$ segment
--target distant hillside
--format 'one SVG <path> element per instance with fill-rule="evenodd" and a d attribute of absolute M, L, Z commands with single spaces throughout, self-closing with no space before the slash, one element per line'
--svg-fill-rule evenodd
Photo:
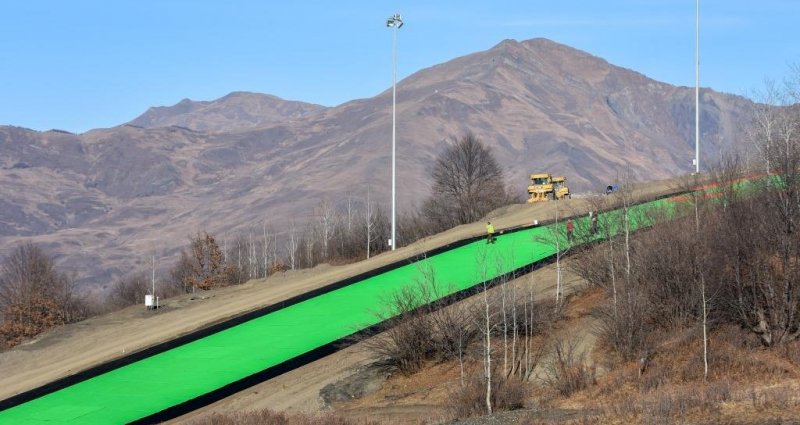
<path fill-rule="evenodd" d="M 92 284 L 105 284 L 114 277 L 128 272 L 154 250 L 171 253 L 198 229 L 227 234 L 266 222 L 285 228 L 292 220 L 299 224 L 314 219 L 314 208 L 322 199 L 341 200 L 346 192 L 360 197 L 370 188 L 373 198 L 386 203 L 390 196 L 391 90 L 376 96 L 329 108 L 249 93 L 235 93 L 211 102 L 183 101 L 175 106 L 153 108 L 127 125 L 75 135 L 0 126 L 0 245 L 6 249 L 19 240 L 29 238 L 59 254 L 59 262 Z M 398 201 L 401 212 L 420 202 L 429 191 L 429 166 L 448 140 L 470 130 L 491 145 L 506 170 L 509 182 L 523 192 L 530 172 L 543 171 L 566 175 L 574 192 L 606 186 L 627 166 L 640 179 L 661 179 L 689 172 L 694 154 L 694 89 L 661 83 L 588 54 L 548 40 L 538 39 L 521 42 L 507 40 L 490 49 L 416 72 L 398 84 Z M 701 99 L 702 158 L 705 165 L 730 145 L 743 145 L 740 124 L 747 121 L 748 99 L 703 89 Z"/>
<path fill-rule="evenodd" d="M 301 102 L 284 100 L 274 96 L 256 93 L 235 92 L 213 101 L 193 101 L 186 99 L 171 107 L 153 107 L 128 124 L 148 128 L 175 126 L 184 127 L 196 131 L 215 132 L 235 131 L 272 125 L 301 118 L 324 109 L 323 106 Z"/>

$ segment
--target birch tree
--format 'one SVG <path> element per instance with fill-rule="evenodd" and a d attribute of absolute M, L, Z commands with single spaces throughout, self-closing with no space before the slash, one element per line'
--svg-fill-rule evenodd
<path fill-rule="evenodd" d="M 286 241 L 286 251 L 289 258 L 289 268 L 294 271 L 297 267 L 297 250 L 298 244 L 297 225 L 293 220 L 289 222 L 289 234 Z"/>
<path fill-rule="evenodd" d="M 320 233 L 322 245 L 322 256 L 323 260 L 329 259 L 330 254 L 329 247 L 329 243 L 334 229 L 335 211 L 332 204 L 326 199 L 324 199 L 317 208 L 316 214 L 318 216 Z"/>

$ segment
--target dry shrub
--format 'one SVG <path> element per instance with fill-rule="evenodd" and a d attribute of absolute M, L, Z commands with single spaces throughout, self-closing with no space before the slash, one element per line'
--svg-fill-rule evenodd
<path fill-rule="evenodd" d="M 747 395 L 754 408 L 759 410 L 782 409 L 800 406 L 800 398 L 796 388 L 779 387 L 769 388 L 759 390 L 751 389 Z"/>
<path fill-rule="evenodd" d="M 487 414 L 486 405 L 486 381 L 483 373 L 476 373 L 462 385 L 450 393 L 447 404 L 448 411 L 454 419 L 462 419 Z M 503 379 L 501 374 L 493 374 L 491 401 L 493 411 L 503 411 L 516 410 L 524 407 L 524 401 L 526 394 L 526 389 L 524 383 L 516 379 Z"/>
<path fill-rule="evenodd" d="M 785 358 L 791 362 L 796 366 L 800 366 L 800 341 L 793 341 L 793 342 L 786 344 L 784 348 L 783 354 Z"/>
<path fill-rule="evenodd" d="M 674 389 L 667 389 L 656 393 L 641 404 L 641 411 L 647 423 L 663 423 L 675 418 L 685 418 L 689 413 L 698 412 L 709 412 L 718 411 L 719 404 L 705 398 L 702 390 L 693 388 L 676 390 Z"/>
<path fill-rule="evenodd" d="M 140 272 L 128 277 L 122 278 L 116 281 L 112 286 L 108 294 L 108 301 L 113 308 L 123 308 L 132 305 L 140 304 L 144 303 L 144 295 L 151 293 L 151 280 L 142 272 Z"/>
<path fill-rule="evenodd" d="M 687 415 L 695 413 L 719 413 L 721 403 L 728 402 L 733 399 L 731 387 L 726 381 L 703 387 L 673 387 L 667 386 L 646 395 L 639 395 L 626 397 L 605 407 L 603 411 L 606 417 L 627 418 L 639 418 L 641 423 L 654 424 L 669 423 L 675 420 L 684 419 Z"/>
<path fill-rule="evenodd" d="M 558 340 L 554 342 L 553 349 L 553 357 L 545 367 L 545 383 L 563 396 L 568 396 L 589 386 L 595 384 L 595 368 L 586 364 L 586 353 L 578 350 L 576 340 L 568 339 L 570 340 Z"/>
<path fill-rule="evenodd" d="M 442 308 L 442 301 L 432 301 L 440 298 L 432 291 L 435 286 L 424 284 L 402 289 L 386 301 L 388 313 L 379 314 L 379 318 L 385 321 L 379 326 L 378 334 L 366 339 L 363 344 L 376 360 L 378 366 L 390 371 L 408 374 L 418 371 L 429 361 L 439 362 L 462 357 L 466 350 L 477 338 L 478 332 L 468 319 L 466 308 L 456 305 Z"/>
<path fill-rule="evenodd" d="M 764 349 L 760 344 L 753 346 L 748 342 L 748 337 L 752 338 L 749 332 L 735 326 L 724 326 L 710 334 L 709 340 L 709 382 L 728 380 L 735 382 L 758 382 L 767 383 L 786 378 L 797 378 L 800 371 L 779 352 Z M 698 335 L 682 352 L 664 353 L 663 358 L 673 358 L 670 374 L 674 377 L 676 383 L 687 382 L 703 382 L 702 338 Z"/>
<path fill-rule="evenodd" d="M 31 243 L 26 243 L 15 248 L 0 265 L 0 328 L 0 348 L 13 346 L 53 327 L 81 320 L 86 317 L 90 309 L 85 297 L 79 295 L 73 278 L 57 270 L 53 259 L 37 246 Z"/>
<path fill-rule="evenodd" d="M 360 424 L 369 425 L 374 423 L 365 421 L 356 422 L 330 413 L 316 415 L 308 415 L 304 414 L 290 415 L 265 409 L 256 411 L 220 414 L 216 413 L 204 418 L 192 421 L 190 425 L 353 425 Z"/>
<path fill-rule="evenodd" d="M 649 320 L 647 306 L 649 302 L 641 293 L 632 293 L 627 296 L 619 298 L 616 312 L 613 305 L 603 305 L 594 312 L 599 319 L 598 329 L 601 341 L 613 349 L 622 360 L 631 360 L 641 358 L 642 354 L 649 351 L 648 337 L 654 330 Z"/>
<path fill-rule="evenodd" d="M 189 253 L 182 252 L 182 258 L 181 263 L 185 263 L 183 259 L 185 254 L 188 259 L 189 270 L 188 275 L 184 276 L 184 285 L 188 287 L 193 287 L 204 290 L 230 285 L 230 278 L 231 270 L 225 263 L 225 255 L 214 237 L 206 232 L 198 234 L 190 239 L 190 246 Z"/>
<path fill-rule="evenodd" d="M 649 357 L 645 368 L 640 370 L 638 360 L 627 362 L 611 371 L 601 379 L 594 394 L 613 399 L 616 406 L 618 401 L 632 396 L 634 401 L 685 386 L 696 386 L 703 389 L 703 398 L 715 403 L 735 397 L 742 385 L 771 385 L 786 379 L 797 379 L 800 375 L 800 369 L 780 353 L 766 349 L 751 336 L 745 339 L 750 333 L 735 326 L 724 326 L 712 332 L 709 338 L 709 368 L 708 383 L 703 383 L 703 350 L 701 337 L 694 329 L 677 330 L 671 338 L 659 333 L 654 334 L 654 340 L 661 341 L 656 352 Z"/>
<path fill-rule="evenodd" d="M 4 310 L 5 321 L 0 324 L 0 347 L 12 347 L 53 327 L 67 323 L 54 300 L 37 296 L 26 300 L 26 306 L 12 305 Z"/>
<path fill-rule="evenodd" d="M 290 269 L 289 268 L 283 261 L 278 260 L 274 262 L 273 263 L 270 269 L 270 274 L 272 274 L 281 273 L 286 271 Z"/>
<path fill-rule="evenodd" d="M 366 346 L 380 362 L 381 366 L 389 370 L 393 370 L 408 374 L 418 371 L 427 360 L 435 356 L 436 345 L 432 337 L 432 330 L 426 317 L 419 313 L 410 313 L 398 318 L 390 320 L 391 325 L 387 324 L 387 328 L 385 332 L 377 337 L 366 341 Z"/>
<path fill-rule="evenodd" d="M 800 405 L 800 399 L 796 388 L 786 386 L 757 389 L 737 390 L 734 385 L 726 380 L 706 385 L 680 386 L 665 386 L 657 391 L 619 398 L 597 410 L 600 416 L 596 423 L 608 423 L 621 421 L 647 424 L 686 423 L 690 417 L 690 423 L 764 423 L 764 416 L 751 417 L 740 422 L 736 420 L 723 420 L 725 414 L 722 406 L 740 405 L 752 411 L 766 413 L 773 415 L 789 414 Z M 730 412 L 740 412 L 740 409 L 734 409 Z"/>

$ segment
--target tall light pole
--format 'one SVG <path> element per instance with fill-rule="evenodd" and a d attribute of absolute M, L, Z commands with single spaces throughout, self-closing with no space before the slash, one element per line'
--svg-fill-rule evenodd
<path fill-rule="evenodd" d="M 700 59 L 699 42 L 699 32 L 700 28 L 699 23 L 699 6 L 700 0 L 696 0 L 696 59 L 695 63 L 696 67 L 695 72 L 696 76 L 695 99 L 695 157 L 694 161 L 695 165 L 695 173 L 699 173 L 700 164 L 699 161 L 699 147 L 700 135 L 699 122 L 700 118 L 699 99 L 699 63 Z"/>
<path fill-rule="evenodd" d="M 392 210 L 391 233 L 391 248 L 394 252 L 396 248 L 396 62 L 397 52 L 396 54 L 397 36 L 397 30 L 403 26 L 403 22 L 401 14 L 397 13 L 387 19 L 386 25 L 393 29 L 393 66 L 392 105 Z"/>

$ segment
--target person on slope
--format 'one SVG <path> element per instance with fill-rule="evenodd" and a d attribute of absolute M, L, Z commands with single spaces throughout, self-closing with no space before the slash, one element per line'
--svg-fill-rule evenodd
<path fill-rule="evenodd" d="M 487 244 L 492 244 L 495 242 L 494 231 L 494 227 L 491 222 L 487 222 L 486 228 L 487 234 Z"/>
<path fill-rule="evenodd" d="M 574 225 L 572 220 L 571 219 L 567 221 L 566 226 L 567 238 L 569 243 L 572 243 L 573 239 Z"/>

